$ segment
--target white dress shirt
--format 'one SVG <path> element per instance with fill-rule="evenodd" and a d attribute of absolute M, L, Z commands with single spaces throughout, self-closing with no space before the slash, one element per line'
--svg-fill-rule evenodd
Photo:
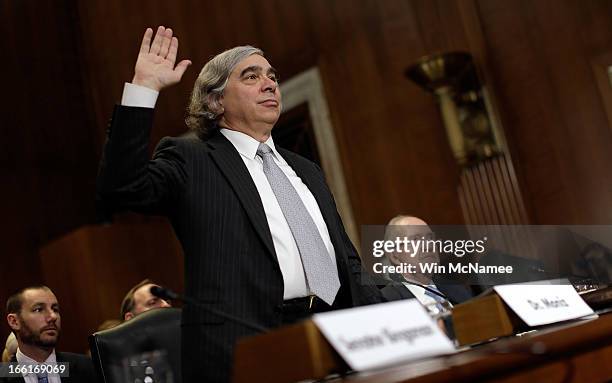
<path fill-rule="evenodd" d="M 21 352 L 18 347 L 16 354 L 16 358 L 18 363 L 23 364 L 39 364 L 39 362 L 35 361 Z M 36 374 L 32 374 L 24 373 L 23 376 L 25 383 L 38 383 L 38 378 Z M 44 362 L 46 364 L 56 364 L 56 358 L 55 349 L 52 352 Z M 61 378 L 57 375 L 48 375 L 47 378 L 49 383 L 61 383 Z"/>
<path fill-rule="evenodd" d="M 272 237 L 275 250 L 284 281 L 284 300 L 309 295 L 303 266 L 296 242 L 268 181 L 263 171 L 263 160 L 255 154 L 260 142 L 246 134 L 228 129 L 221 129 L 221 133 L 229 140 L 239 153 L 248 170 L 260 196 Z M 326 225 L 316 200 L 308 188 L 301 179 L 276 150 L 271 136 L 265 143 L 272 149 L 274 160 L 293 185 L 317 227 L 334 265 L 336 265 L 335 251 Z M 159 92 L 133 84 L 125 83 L 121 104 L 125 106 L 154 107 Z"/>

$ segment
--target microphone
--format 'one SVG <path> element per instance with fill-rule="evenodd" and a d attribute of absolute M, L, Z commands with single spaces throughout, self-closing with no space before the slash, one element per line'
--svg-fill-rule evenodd
<path fill-rule="evenodd" d="M 204 308 L 207 311 L 217 316 L 242 325 L 258 332 L 268 332 L 268 329 L 255 323 L 250 322 L 232 315 L 208 306 L 208 302 L 204 302 L 198 299 L 181 295 L 167 288 L 160 286 L 153 286 L 149 289 L 151 294 L 159 298 L 166 300 L 175 300 L 180 301 Z"/>
<path fill-rule="evenodd" d="M 161 299 L 168 300 L 177 300 L 182 301 L 182 300 L 178 294 L 167 288 L 161 287 L 162 286 L 157 286 L 153 285 L 150 289 L 151 294 Z"/>

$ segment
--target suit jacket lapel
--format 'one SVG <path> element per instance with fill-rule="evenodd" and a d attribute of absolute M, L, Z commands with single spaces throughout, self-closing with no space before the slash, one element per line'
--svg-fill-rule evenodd
<path fill-rule="evenodd" d="M 226 177 L 244 208 L 256 231 L 261 238 L 269 253 L 277 263 L 276 255 L 271 234 L 260 197 L 257 189 L 240 155 L 230 142 L 222 134 L 218 133 L 205 142 L 212 148 L 210 154 L 220 170 Z"/>
<path fill-rule="evenodd" d="M 59 362 L 65 362 L 69 363 L 69 374 L 71 374 L 67 377 L 62 377 L 61 380 L 62 383 L 69 383 L 74 381 L 72 380 L 80 380 L 76 377 L 78 377 L 78 367 L 77 369 L 78 364 L 73 361 L 73 362 L 65 358 L 63 353 L 59 352 L 58 353 L 56 349 L 56 361 Z"/>

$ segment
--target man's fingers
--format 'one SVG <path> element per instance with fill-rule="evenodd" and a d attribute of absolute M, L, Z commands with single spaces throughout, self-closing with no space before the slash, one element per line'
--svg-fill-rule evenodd
<path fill-rule="evenodd" d="M 145 54 L 149 52 L 151 40 L 152 34 L 153 36 L 153 31 L 151 28 L 147 28 L 144 34 L 141 44 L 140 51 L 139 53 Z"/>
<path fill-rule="evenodd" d="M 156 33 L 152 43 L 151 46 L 149 53 L 155 54 L 159 54 L 164 36 L 164 33 L 165 29 L 163 26 L 159 26 Z"/>
<path fill-rule="evenodd" d="M 160 50 L 159 54 L 162 58 L 166 58 L 167 54 L 168 56 L 168 51 L 171 44 L 172 39 L 172 35 L 173 33 L 171 28 L 167 28 L 164 33 Z"/>
<path fill-rule="evenodd" d="M 170 61 L 173 65 L 176 60 L 178 48 L 178 40 L 176 37 L 172 37 L 171 42 L 166 59 Z"/>
<path fill-rule="evenodd" d="M 178 75 L 180 80 L 188 67 L 193 63 L 189 60 L 183 60 L 176 65 L 175 71 Z"/>

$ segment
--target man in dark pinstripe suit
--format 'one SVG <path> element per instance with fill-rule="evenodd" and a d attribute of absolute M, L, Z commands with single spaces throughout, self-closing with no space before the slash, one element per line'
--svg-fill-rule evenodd
<path fill-rule="evenodd" d="M 211 307 L 265 327 L 275 327 L 302 319 L 316 312 L 381 302 L 383 298 L 376 286 L 370 285 L 362 271 L 360 260 L 344 229 L 332 196 L 317 165 L 293 153 L 274 146 L 270 133 L 280 114 L 281 97 L 275 72 L 259 49 L 247 46 L 233 48 L 218 55 L 205 65 L 195 83 L 186 123 L 197 132 L 197 138 L 164 138 L 159 144 L 151 161 L 146 155 L 155 102 L 160 90 L 178 82 L 190 63 L 187 59 L 176 64 L 178 41 L 169 28 L 159 27 L 154 38 L 151 28 L 145 32 L 131 84 L 126 84 L 121 105 L 115 107 L 98 179 L 98 197 L 106 206 L 168 216 L 184 249 L 186 294 L 197 298 Z M 253 330 L 214 315 L 202 307 L 188 305 L 183 308 L 183 376 L 185 382 L 226 381 L 230 378 L 233 347 L 237 338 L 254 334 Z M 330 257 L 335 265 L 331 272 L 340 285 L 332 292 L 333 300 L 320 299 L 313 294 L 293 232 L 262 165 L 261 143 L 269 147 L 276 168 L 289 180 L 314 225 L 326 257 Z"/>

